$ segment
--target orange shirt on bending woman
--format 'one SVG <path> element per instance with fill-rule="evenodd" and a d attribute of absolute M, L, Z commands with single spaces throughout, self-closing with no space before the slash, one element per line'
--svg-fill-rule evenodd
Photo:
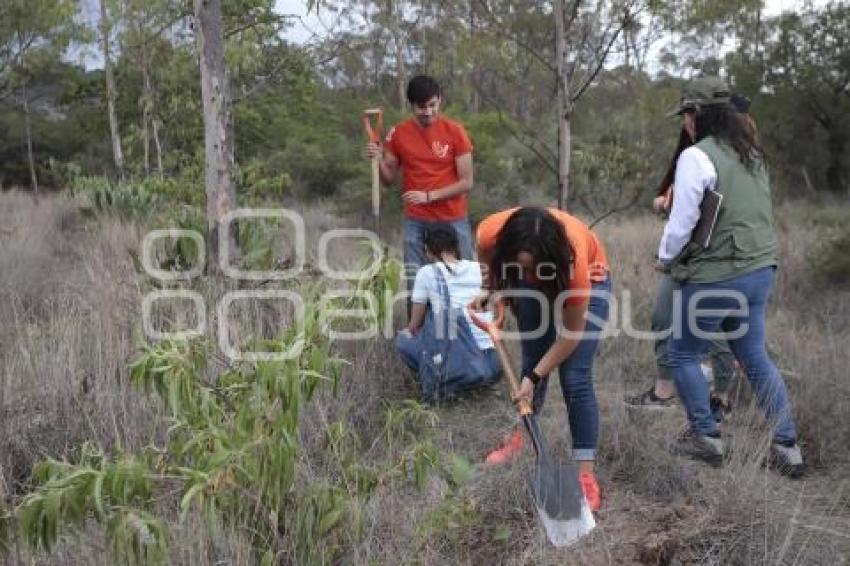
<path fill-rule="evenodd" d="M 602 244 L 592 230 L 579 219 L 557 208 L 545 208 L 563 227 L 571 249 L 572 262 L 571 273 L 569 278 L 571 295 L 566 301 L 566 305 L 571 306 L 580 305 L 588 301 L 592 283 L 605 281 L 608 277 L 609 265 L 607 255 Z M 480 258 L 489 258 L 493 252 L 500 232 L 511 215 L 520 208 L 516 207 L 490 215 L 480 222 L 477 228 L 476 236 Z M 532 277 L 525 277 L 530 284 L 535 283 Z"/>

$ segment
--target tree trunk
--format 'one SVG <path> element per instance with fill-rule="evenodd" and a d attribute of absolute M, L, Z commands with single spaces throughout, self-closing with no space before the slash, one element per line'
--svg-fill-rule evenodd
<path fill-rule="evenodd" d="M 473 66 L 472 71 L 466 74 L 467 78 L 467 84 L 469 91 L 469 103 L 468 108 L 470 113 L 477 114 L 480 110 L 480 95 L 478 90 L 481 76 L 480 65 L 477 64 L 476 58 L 473 59 Z M 477 44 L 478 38 L 477 24 L 475 2 L 470 2 L 469 7 L 469 32 L 473 45 Z"/>
<path fill-rule="evenodd" d="M 143 79 L 142 100 L 141 98 L 142 112 L 142 126 L 143 140 L 144 166 L 145 176 L 148 176 L 150 172 L 150 137 L 152 98 L 150 79 L 146 52 L 144 46 L 142 47 L 141 64 Z"/>
<path fill-rule="evenodd" d="M 148 116 L 147 109 L 143 107 L 142 122 L 143 146 L 143 166 L 145 177 L 149 176 L 150 170 L 150 140 Z"/>
<path fill-rule="evenodd" d="M 219 240 L 220 222 L 224 215 L 235 209 L 236 199 L 232 176 L 234 158 L 230 127 L 231 117 L 229 82 L 224 59 L 224 45 L 221 0 L 195 0 L 194 4 L 203 106 L 205 149 L 205 179 L 209 235 L 208 242 L 210 274 L 220 275 L 222 270 Z M 234 225 L 226 235 L 231 259 L 238 253 Z"/>
<path fill-rule="evenodd" d="M 23 80 L 22 87 L 22 103 L 24 112 L 25 130 L 29 170 L 30 172 L 32 189 L 36 198 L 38 197 L 39 189 L 34 160 L 30 113 L 28 99 L 28 94 L 26 86 L 26 79 Z"/>
<path fill-rule="evenodd" d="M 555 48 L 557 80 L 558 141 L 558 207 L 563 210 L 566 206 L 569 193 L 569 180 L 571 137 L 570 124 L 571 104 L 568 94 L 566 70 L 566 45 L 564 11 L 564 0 L 555 0 L 553 14 L 555 19 L 556 41 Z"/>
<path fill-rule="evenodd" d="M 407 98 L 406 99 L 407 76 L 405 60 L 406 43 L 402 27 L 404 3 L 399 0 L 388 0 L 388 7 L 391 12 L 391 19 L 392 25 L 391 29 L 395 49 L 397 86 L 400 110 L 405 111 Z"/>
<path fill-rule="evenodd" d="M 101 26 L 101 41 L 104 60 L 104 66 L 106 86 L 107 104 L 107 108 L 114 162 L 115 166 L 120 178 L 123 180 L 124 176 L 124 160 L 115 108 L 116 90 L 110 55 L 110 47 L 109 43 L 110 27 L 106 5 L 106 0 L 100 0 Z"/>
<path fill-rule="evenodd" d="M 159 133 L 159 121 L 155 116 L 152 120 L 154 143 L 156 149 L 157 167 L 158 177 L 163 178 L 162 149 Z"/>

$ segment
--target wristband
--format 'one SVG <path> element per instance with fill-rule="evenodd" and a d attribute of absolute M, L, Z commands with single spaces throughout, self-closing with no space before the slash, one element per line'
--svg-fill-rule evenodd
<path fill-rule="evenodd" d="M 542 380 L 542 376 L 538 375 L 533 369 L 526 373 L 524 377 L 527 377 L 535 386 Z"/>

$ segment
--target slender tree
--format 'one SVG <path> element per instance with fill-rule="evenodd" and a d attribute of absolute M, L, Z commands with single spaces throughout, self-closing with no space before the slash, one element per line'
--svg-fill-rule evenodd
<path fill-rule="evenodd" d="M 100 0 L 100 17 L 101 47 L 104 65 L 107 110 L 114 165 L 120 178 L 124 179 L 124 159 L 118 122 L 115 109 L 115 103 L 117 95 L 111 57 L 111 22 L 106 4 L 107 0 Z"/>
<path fill-rule="evenodd" d="M 219 241 L 222 218 L 237 206 L 233 178 L 234 155 L 231 122 L 231 104 L 229 82 L 224 56 L 224 31 L 221 0 L 195 0 L 195 28 L 200 70 L 204 129 L 206 204 L 209 232 L 208 242 L 210 273 L 221 274 L 221 252 Z M 237 251 L 235 229 L 231 228 L 225 236 L 232 257 Z"/>

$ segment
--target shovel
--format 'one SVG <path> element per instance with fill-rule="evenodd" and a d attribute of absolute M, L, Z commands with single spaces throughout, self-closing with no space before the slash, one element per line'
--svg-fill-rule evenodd
<path fill-rule="evenodd" d="M 364 129 L 370 142 L 377 143 L 381 142 L 383 134 L 383 114 L 380 108 L 367 109 L 363 111 L 362 120 Z M 380 176 L 379 172 L 380 162 L 380 156 L 376 155 L 372 160 L 372 214 L 377 234 L 380 236 Z M 373 117 L 375 121 L 373 126 Z"/>
<path fill-rule="evenodd" d="M 574 464 L 553 460 L 550 456 L 541 430 L 529 402 L 524 399 L 517 404 L 518 411 L 535 451 L 536 460 L 533 472 L 529 480 L 529 487 L 538 513 L 550 542 L 557 547 L 569 546 L 595 528 L 596 524 L 579 482 L 577 470 Z M 504 305 L 500 300 L 496 305 L 496 316 L 493 322 L 482 320 L 470 307 L 468 311 L 473 323 L 488 334 L 493 341 L 509 386 L 512 399 L 518 393 L 519 383 L 511 361 L 502 339 L 501 330 L 505 312 Z"/>

